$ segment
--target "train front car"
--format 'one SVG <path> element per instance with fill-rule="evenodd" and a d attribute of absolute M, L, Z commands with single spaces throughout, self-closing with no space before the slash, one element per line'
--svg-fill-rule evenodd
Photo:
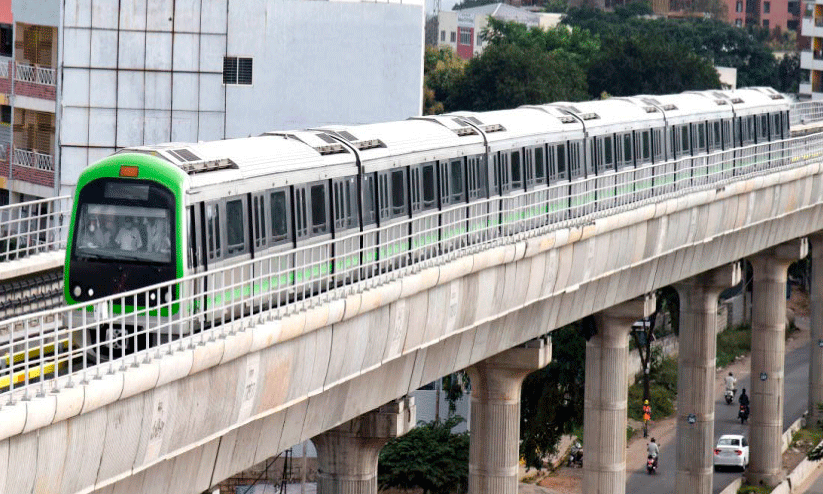
<path fill-rule="evenodd" d="M 132 347 L 135 342 L 125 339 L 146 327 L 123 316 L 122 324 L 93 325 L 89 322 L 120 314 L 143 312 L 155 316 L 157 311 L 142 310 L 163 304 L 162 315 L 168 316 L 169 303 L 178 290 L 152 291 L 138 295 L 115 298 L 104 303 L 92 303 L 97 300 L 179 278 L 184 275 L 184 264 L 182 197 L 187 177 L 179 168 L 155 156 L 127 153 L 114 155 L 86 169 L 78 179 L 68 238 L 64 278 L 64 294 L 67 304 L 94 304 L 75 312 L 71 326 L 79 329 L 74 336 L 76 344 L 98 346 L 91 354 L 98 358 L 111 353 L 112 348 Z M 149 344 L 147 336 L 139 341 Z M 106 341 L 110 348 L 103 352 Z"/>

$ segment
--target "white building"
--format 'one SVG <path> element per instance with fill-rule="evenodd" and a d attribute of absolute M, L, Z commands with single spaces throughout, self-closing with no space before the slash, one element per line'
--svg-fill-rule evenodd
<path fill-rule="evenodd" d="M 441 11 L 438 15 L 438 24 L 439 28 L 438 45 L 451 47 L 461 58 L 468 59 L 483 52 L 485 44 L 481 39 L 480 33 L 487 27 L 489 17 L 508 22 L 517 22 L 525 25 L 530 28 L 550 29 L 559 24 L 563 14 L 537 13 L 503 3 L 496 3 L 454 11 Z"/>
<path fill-rule="evenodd" d="M 803 98 L 817 100 L 823 99 L 823 0 L 807 2 L 802 24 L 802 35 L 810 38 L 810 48 L 800 52 L 800 67 L 809 71 L 809 80 L 801 82 L 799 86 L 799 96 Z"/>
<path fill-rule="evenodd" d="M 125 146 L 174 141 L 198 141 L 254 135 L 267 131 L 331 124 L 351 124 L 403 119 L 421 114 L 424 40 L 424 0 L 391 0 L 381 3 L 363 1 L 241 0 L 12 0 L 15 48 L 9 70 L 8 98 L 12 111 L 13 142 L 6 167 L 0 166 L 0 189 L 9 190 L 15 203 L 21 195 L 43 197 L 71 192 L 81 169 Z M 4 88 L 0 65 L 0 93 Z"/>

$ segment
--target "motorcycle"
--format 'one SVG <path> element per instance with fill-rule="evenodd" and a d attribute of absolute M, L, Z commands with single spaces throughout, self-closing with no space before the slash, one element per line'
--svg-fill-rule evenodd
<path fill-rule="evenodd" d="M 583 451 L 582 447 L 573 446 L 569 454 L 567 466 L 570 468 L 575 467 L 583 468 L 583 463 L 582 459 L 583 457 Z"/>
<path fill-rule="evenodd" d="M 738 417 L 743 425 L 748 419 L 750 413 L 749 406 L 747 405 L 740 405 L 738 416 Z"/>
<path fill-rule="evenodd" d="M 658 455 L 649 454 L 647 458 L 647 463 L 646 468 L 649 475 L 655 474 L 658 466 Z"/>
<path fill-rule="evenodd" d="M 724 396 L 726 404 L 728 405 L 732 404 L 736 390 L 734 389 L 726 389 L 725 392 Z"/>

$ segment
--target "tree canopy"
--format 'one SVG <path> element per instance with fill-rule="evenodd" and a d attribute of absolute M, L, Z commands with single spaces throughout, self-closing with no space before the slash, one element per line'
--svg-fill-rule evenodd
<path fill-rule="evenodd" d="M 380 452 L 378 466 L 378 482 L 381 490 L 392 487 L 403 489 L 421 488 L 424 494 L 438 494 L 458 491 L 466 493 L 468 482 L 469 436 L 467 432 L 456 434 L 452 432 L 453 428 L 465 419 L 459 416 L 454 416 L 443 422 L 433 422 L 420 424 L 405 435 L 389 442 Z"/>

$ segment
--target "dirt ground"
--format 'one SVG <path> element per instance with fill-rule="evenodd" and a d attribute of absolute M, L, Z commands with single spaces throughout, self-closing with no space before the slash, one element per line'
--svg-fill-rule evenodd
<path fill-rule="evenodd" d="M 807 294 L 793 287 L 791 298 L 787 302 L 787 316 L 799 329 L 788 338 L 785 351 L 789 352 L 808 343 L 809 335 L 808 327 L 809 307 L 809 302 Z M 538 474 L 536 485 L 546 488 L 548 493 L 555 494 L 581 494 L 582 469 L 561 467 L 554 472 Z M 674 446 L 677 419 L 673 416 L 653 423 L 650 429 L 650 435 L 659 439 L 660 447 Z M 732 371 L 739 378 L 747 376 L 750 370 L 750 358 L 746 356 L 737 359 L 734 363 L 723 369 L 717 369 L 716 392 L 718 396 L 723 390 L 724 384 L 722 379 L 728 371 Z M 636 434 L 627 444 L 627 458 L 642 458 L 645 454 L 646 443 L 640 434 Z M 793 470 L 805 456 L 805 452 L 789 449 L 783 456 L 784 467 L 789 471 Z M 521 489 L 521 493 L 526 492 Z"/>

